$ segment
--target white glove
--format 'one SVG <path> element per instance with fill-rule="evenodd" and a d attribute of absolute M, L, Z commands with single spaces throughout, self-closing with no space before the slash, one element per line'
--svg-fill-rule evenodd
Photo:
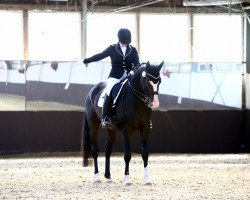
<path fill-rule="evenodd" d="M 132 69 L 129 73 L 129 75 L 134 75 L 134 71 Z"/>

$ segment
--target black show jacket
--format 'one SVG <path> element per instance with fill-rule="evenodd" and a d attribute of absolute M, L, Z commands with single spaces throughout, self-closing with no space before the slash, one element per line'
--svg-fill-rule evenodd
<path fill-rule="evenodd" d="M 130 45 L 127 46 L 125 56 L 124 56 L 120 46 L 119 44 L 120 43 L 111 45 L 106 49 L 102 52 L 85 59 L 84 62 L 85 64 L 101 60 L 109 56 L 111 58 L 111 62 L 112 68 L 109 77 L 120 79 L 123 75 L 125 70 L 128 74 L 128 72 L 139 64 L 139 58 L 138 53 L 135 47 L 133 47 Z"/>

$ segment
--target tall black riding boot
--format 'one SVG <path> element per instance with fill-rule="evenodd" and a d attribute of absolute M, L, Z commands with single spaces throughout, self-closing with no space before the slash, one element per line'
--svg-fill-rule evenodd
<path fill-rule="evenodd" d="M 102 112 L 101 123 L 102 128 L 108 128 L 106 127 L 111 126 L 111 123 L 109 117 L 107 116 L 109 111 L 111 101 L 109 96 L 107 95 L 105 95 L 104 99 L 104 103 L 102 108 Z"/>

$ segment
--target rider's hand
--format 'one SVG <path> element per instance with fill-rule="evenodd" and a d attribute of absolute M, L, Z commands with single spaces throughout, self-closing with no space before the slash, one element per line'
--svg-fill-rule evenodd
<path fill-rule="evenodd" d="M 85 58 L 83 61 L 83 63 L 84 63 L 86 68 L 87 68 L 89 63 L 88 64 Z"/>
<path fill-rule="evenodd" d="M 133 76 L 134 75 L 134 71 L 132 69 L 129 73 L 129 75 Z"/>

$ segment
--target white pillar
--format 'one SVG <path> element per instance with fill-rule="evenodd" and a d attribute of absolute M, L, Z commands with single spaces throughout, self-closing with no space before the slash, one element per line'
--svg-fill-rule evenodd
<path fill-rule="evenodd" d="M 24 49 L 23 53 L 24 52 L 23 56 L 24 60 L 28 60 L 29 58 L 28 42 L 28 12 L 27 10 L 23 10 L 23 51 Z"/>
<path fill-rule="evenodd" d="M 249 22 L 246 16 L 245 19 L 245 34 L 244 41 L 245 39 L 244 51 L 245 49 L 244 55 L 245 53 L 244 59 L 246 63 L 245 64 L 245 68 L 246 66 L 244 73 L 243 71 L 244 75 L 243 92 L 243 100 L 242 98 L 243 104 L 243 109 L 250 109 L 250 73 L 250 37 L 250 19 Z"/>
<path fill-rule="evenodd" d="M 81 57 L 84 58 L 86 57 L 87 45 L 87 0 L 83 0 L 81 6 L 82 4 L 81 19 Z"/>
<path fill-rule="evenodd" d="M 136 23 L 135 27 L 136 25 L 136 31 L 135 29 L 136 33 L 136 46 L 139 56 L 140 54 L 140 13 L 136 13 Z"/>

